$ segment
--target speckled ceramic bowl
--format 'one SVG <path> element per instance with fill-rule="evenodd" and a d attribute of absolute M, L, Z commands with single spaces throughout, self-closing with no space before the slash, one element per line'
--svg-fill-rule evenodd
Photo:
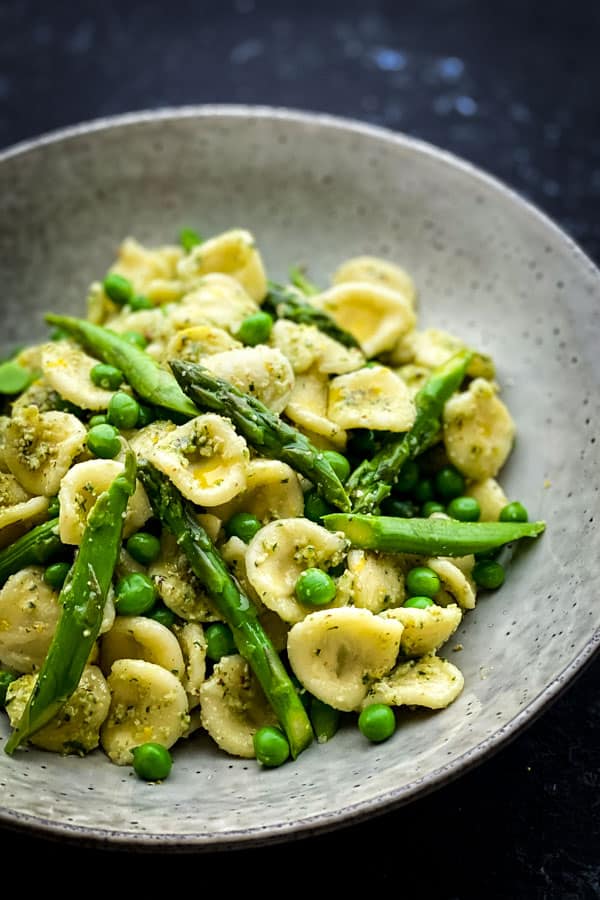
<path fill-rule="evenodd" d="M 342 730 L 331 743 L 310 748 L 294 763 L 269 771 L 222 754 L 201 738 L 176 748 L 173 772 L 164 785 L 150 786 L 97 753 L 80 760 L 31 750 L 0 758 L 1 822 L 64 838 L 144 849 L 212 850 L 277 842 L 343 826 L 408 802 L 458 776 L 506 743 L 548 705 L 592 657 L 599 642 L 600 609 L 593 588 L 600 578 L 596 515 L 600 488 L 600 463 L 595 437 L 600 409 L 600 277 L 593 265 L 555 225 L 503 185 L 448 154 L 402 135 L 329 117 L 260 108 L 204 107 L 127 116 L 73 128 L 0 153 L 0 252 L 3 292 L 2 342 L 29 341 L 44 335 L 43 310 L 81 311 L 88 282 L 104 273 L 121 238 L 129 233 L 150 244 L 172 241 L 182 225 L 193 225 L 210 234 L 238 224 L 253 230 L 272 277 L 284 277 L 290 263 L 306 263 L 314 280 L 325 279 L 343 258 L 369 252 L 397 260 L 411 271 L 419 288 L 421 322 L 450 329 L 495 358 L 506 401 L 519 427 L 516 448 L 502 478 L 508 493 L 549 524 L 544 536 L 514 560 L 505 586 L 467 615 L 457 637 L 464 649 L 452 655 L 466 676 L 464 694 L 446 711 L 408 715 L 391 741 L 369 746 L 356 729 Z"/>

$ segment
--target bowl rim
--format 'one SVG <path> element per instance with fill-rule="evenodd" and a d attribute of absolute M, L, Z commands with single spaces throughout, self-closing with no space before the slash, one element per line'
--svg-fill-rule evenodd
<path fill-rule="evenodd" d="M 352 826 L 399 808 L 436 791 L 475 768 L 505 747 L 538 719 L 600 655 L 600 630 L 599 626 L 569 663 L 516 715 L 501 727 L 451 761 L 405 785 L 369 800 L 347 805 L 337 811 L 314 815 L 281 825 L 235 829 L 218 836 L 217 842 L 207 833 L 139 833 L 57 822 L 42 816 L 27 814 L 0 807 L 0 825 L 16 832 L 36 833 L 38 837 L 68 842 L 95 848 L 160 852 L 216 852 L 278 844 L 293 839 L 306 838 Z M 269 120 L 298 125 L 308 125 L 360 135 L 428 157 L 499 193 L 550 232 L 586 267 L 600 291 L 600 268 L 569 234 L 538 206 L 500 178 L 460 156 L 433 143 L 390 128 L 350 117 L 317 111 L 282 106 L 218 103 L 148 108 L 81 121 L 72 125 L 47 131 L 0 149 L 0 164 L 44 147 L 79 137 L 154 121 L 219 118 Z"/>

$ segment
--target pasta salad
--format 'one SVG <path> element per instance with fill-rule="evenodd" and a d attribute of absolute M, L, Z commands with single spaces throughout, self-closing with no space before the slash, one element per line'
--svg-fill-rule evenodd
<path fill-rule="evenodd" d="M 464 674 L 444 653 L 480 593 L 501 587 L 514 542 L 541 534 L 545 523 L 530 522 L 524 505 L 506 496 L 499 477 L 513 447 L 516 425 L 503 399 L 492 359 L 444 330 L 419 326 L 420 301 L 411 274 L 394 262 L 366 254 L 343 260 L 325 287 L 314 285 L 298 267 L 282 282 L 270 280 L 252 232 L 235 228 L 204 240 L 186 228 L 176 244 L 148 248 L 132 237 L 124 239 L 105 277 L 91 284 L 83 318 L 48 313 L 49 338 L 19 350 L 0 365 L 0 685 L 0 701 L 12 730 L 4 746 L 9 754 L 26 745 L 65 755 L 98 752 L 149 781 L 164 780 L 172 769 L 172 749 L 203 734 L 223 753 L 271 767 L 297 757 L 310 745 L 331 740 L 344 722 L 356 724 L 368 742 L 383 742 L 395 732 L 405 708 L 443 709 L 462 693 Z"/>

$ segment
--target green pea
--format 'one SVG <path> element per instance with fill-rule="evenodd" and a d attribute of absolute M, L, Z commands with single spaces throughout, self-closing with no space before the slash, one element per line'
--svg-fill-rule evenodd
<path fill-rule="evenodd" d="M 257 761 L 267 767 L 277 767 L 281 765 L 289 758 L 290 752 L 289 744 L 281 729 L 274 726 L 264 726 L 256 731 L 253 738 L 253 745 Z"/>
<path fill-rule="evenodd" d="M 126 542 L 126 550 L 131 555 L 134 560 L 142 565 L 147 566 L 154 562 L 158 558 L 161 548 L 160 540 L 154 535 L 143 531 L 139 531 L 129 537 Z"/>
<path fill-rule="evenodd" d="M 103 285 L 104 291 L 109 298 L 111 300 L 118 305 L 122 306 L 129 303 L 134 294 L 133 286 L 127 278 L 116 273 L 109 273 L 104 280 Z"/>
<path fill-rule="evenodd" d="M 410 569 L 407 574 L 405 579 L 408 592 L 412 596 L 421 596 L 434 597 L 440 589 L 440 579 L 436 572 L 426 566 L 417 566 Z"/>
<path fill-rule="evenodd" d="M 143 350 L 147 347 L 148 343 L 144 335 L 137 331 L 132 330 L 123 332 L 120 336 L 129 343 Z"/>
<path fill-rule="evenodd" d="M 528 510 L 518 501 L 513 501 L 502 508 L 499 514 L 499 521 L 506 522 L 528 522 Z"/>
<path fill-rule="evenodd" d="M 333 737 L 339 728 L 340 716 L 340 711 L 327 704 L 315 696 L 311 696 L 308 709 L 309 713 L 309 717 L 318 743 L 325 743 Z"/>
<path fill-rule="evenodd" d="M 151 782 L 162 781 L 168 777 L 172 769 L 173 761 L 170 751 L 162 744 L 155 742 L 147 742 L 132 749 L 134 771 L 141 779 Z"/>
<path fill-rule="evenodd" d="M 243 320 L 237 332 L 236 337 L 246 345 L 253 346 L 265 343 L 269 338 L 273 324 L 273 319 L 269 314 L 263 311 L 259 311 L 250 315 Z"/>
<path fill-rule="evenodd" d="M 445 500 L 451 500 L 464 494 L 465 486 L 465 477 L 453 466 L 443 466 L 436 474 L 434 478 L 434 486 L 436 494 Z"/>
<path fill-rule="evenodd" d="M 231 655 L 237 653 L 237 647 L 231 629 L 226 623 L 218 622 L 209 625 L 205 630 L 205 636 L 207 644 L 207 648 L 206 653 L 208 658 L 216 662 L 224 656 Z"/>
<path fill-rule="evenodd" d="M 402 500 L 392 496 L 386 498 L 381 505 L 381 510 L 384 515 L 400 518 L 412 518 L 418 515 L 418 508 L 414 502 L 410 500 Z"/>
<path fill-rule="evenodd" d="M 71 568 L 70 564 L 66 562 L 58 562 L 48 566 L 45 570 L 44 575 L 44 579 L 49 586 L 56 590 L 60 590 L 62 587 Z"/>
<path fill-rule="evenodd" d="M 18 674 L 3 670 L 0 670 L 0 707 L 4 707 L 6 703 L 6 699 L 8 688 L 13 681 L 20 677 Z"/>
<path fill-rule="evenodd" d="M 472 572 L 472 577 L 478 587 L 489 590 L 494 590 L 500 587 L 505 581 L 505 569 L 501 564 L 493 560 L 480 560 L 475 563 Z"/>
<path fill-rule="evenodd" d="M 346 481 L 350 474 L 351 467 L 347 458 L 336 451 L 331 451 L 323 451 L 323 455 L 327 460 L 342 483 Z"/>
<path fill-rule="evenodd" d="M 424 596 L 413 596 L 404 601 L 403 606 L 409 608 L 425 609 L 429 607 L 434 605 L 433 601 L 430 597 Z"/>
<path fill-rule="evenodd" d="M 113 395 L 109 403 L 107 414 L 108 422 L 119 429 L 131 429 L 136 427 L 138 421 L 140 408 L 138 402 L 127 393 L 119 391 Z"/>
<path fill-rule="evenodd" d="M 168 628 L 172 628 L 177 621 L 177 617 L 174 612 L 160 602 L 148 612 L 147 617 L 156 621 Z"/>
<path fill-rule="evenodd" d="M 413 490 L 412 494 L 415 501 L 420 505 L 432 500 L 435 499 L 434 485 L 432 479 L 425 478 L 418 481 Z"/>
<path fill-rule="evenodd" d="M 114 366 L 102 363 L 99 363 L 91 369 L 90 374 L 91 381 L 97 386 L 107 390 L 117 390 L 123 382 L 124 378 L 122 371 Z"/>
<path fill-rule="evenodd" d="M 295 594 L 298 601 L 305 606 L 316 607 L 324 606 L 331 602 L 335 597 L 336 593 L 336 584 L 332 577 L 322 570 L 315 567 L 311 567 L 304 570 L 297 579 L 295 586 Z"/>
<path fill-rule="evenodd" d="M 390 706 L 382 703 L 376 703 L 366 706 L 361 712 L 358 719 L 358 726 L 361 732 L 366 738 L 372 742 L 381 742 L 390 738 L 395 732 L 397 723 L 394 711 Z"/>
<path fill-rule="evenodd" d="M 91 417 L 88 423 L 89 428 L 92 428 L 98 425 L 104 424 L 108 424 L 108 419 L 106 415 L 102 414 L 98 414 Z"/>
<path fill-rule="evenodd" d="M 12 396 L 20 393 L 26 389 L 30 384 L 32 380 L 32 373 L 20 365 L 15 361 L 11 360 L 0 364 L 0 394 Z"/>
<path fill-rule="evenodd" d="M 394 486 L 394 493 L 405 494 L 413 491 L 419 479 L 419 468 L 417 464 L 414 460 L 408 460 L 402 467 Z"/>
<path fill-rule="evenodd" d="M 465 496 L 460 496 L 452 499 L 447 506 L 446 511 L 450 517 L 459 521 L 468 522 L 474 522 L 480 520 L 481 510 L 480 505 L 476 498 Z"/>
<path fill-rule="evenodd" d="M 202 243 L 202 237 L 193 229 L 185 227 L 179 232 L 179 241 L 181 245 L 186 252 L 190 252 L 194 247 Z"/>
<path fill-rule="evenodd" d="M 53 496 L 55 497 L 50 498 L 47 513 L 49 519 L 55 518 L 59 515 L 60 509 L 60 504 L 59 499 L 57 495 Z"/>
<path fill-rule="evenodd" d="M 262 528 L 262 524 L 258 518 L 252 514 L 244 512 L 238 512 L 231 517 L 224 525 L 225 534 L 229 537 L 235 536 L 241 539 L 245 543 L 249 543 L 258 531 Z"/>
<path fill-rule="evenodd" d="M 437 501 L 431 500 L 424 503 L 421 509 L 421 513 L 423 517 L 427 518 L 434 513 L 439 512 L 445 512 L 445 506 Z"/>
<path fill-rule="evenodd" d="M 122 577 L 117 584 L 115 592 L 115 607 L 118 615 L 135 616 L 143 615 L 152 609 L 156 602 L 157 596 L 155 585 L 149 577 L 143 573 L 133 572 Z"/>
<path fill-rule="evenodd" d="M 112 459 L 117 456 L 121 449 L 121 441 L 118 430 L 112 425 L 108 424 L 101 424 L 93 426 L 88 432 L 87 439 L 87 445 L 89 449 L 95 456 L 105 459 Z"/>
<path fill-rule="evenodd" d="M 155 308 L 155 305 L 150 299 L 143 295 L 135 295 L 130 299 L 129 304 L 131 310 L 136 311 L 151 310 Z"/>
<path fill-rule="evenodd" d="M 322 516 L 326 515 L 333 512 L 333 508 L 320 496 L 316 490 L 311 489 L 304 495 L 304 516 L 314 522 L 319 523 Z"/>

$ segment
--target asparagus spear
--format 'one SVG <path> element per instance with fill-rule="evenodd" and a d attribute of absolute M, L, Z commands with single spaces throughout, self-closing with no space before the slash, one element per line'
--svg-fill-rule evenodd
<path fill-rule="evenodd" d="M 316 326 L 320 330 L 346 347 L 360 348 L 360 344 L 349 332 L 342 328 L 325 312 L 316 308 L 309 302 L 304 299 L 295 291 L 285 286 L 270 281 L 267 295 L 262 304 L 262 308 L 277 318 L 285 318 L 300 324 Z"/>
<path fill-rule="evenodd" d="M 143 350 L 133 345 L 118 334 L 105 327 L 94 324 L 85 320 L 61 315 L 49 314 L 45 316 L 47 322 L 62 329 L 104 362 L 114 366 L 122 371 L 126 379 L 138 396 L 150 404 L 178 413 L 188 418 L 194 418 L 199 412 L 188 397 L 184 394 L 171 374 L 160 366 L 156 361 Z"/>
<path fill-rule="evenodd" d="M 354 547 L 385 552 L 411 553 L 430 556 L 462 556 L 473 553 L 486 552 L 527 537 L 532 538 L 541 534 L 545 528 L 545 522 L 464 522 L 439 518 L 414 518 L 410 519 L 362 514 L 343 514 L 333 513 L 324 516 L 321 521 L 326 528 L 344 533 Z"/>
<path fill-rule="evenodd" d="M 5 751 L 9 754 L 55 716 L 77 687 L 102 623 L 106 599 L 120 550 L 124 517 L 128 501 L 134 492 L 136 484 L 136 461 L 134 453 L 128 449 L 125 456 L 124 470 L 118 474 L 108 489 L 99 496 L 89 514 L 79 551 L 60 594 L 61 615 L 34 688 L 18 723 L 6 743 Z"/>
<path fill-rule="evenodd" d="M 221 614 L 231 629 L 239 652 L 248 663 L 258 679 L 288 739 L 291 753 L 294 758 L 311 743 L 313 736 L 312 728 L 305 709 L 272 643 L 259 622 L 253 605 L 230 574 L 219 553 L 197 520 L 193 506 L 185 500 L 171 481 L 147 461 L 140 460 L 139 474 L 155 514 L 175 537 L 188 558 L 192 570 L 204 586 Z"/>
<path fill-rule="evenodd" d="M 385 445 L 372 459 L 363 461 L 351 474 L 346 484 L 353 511 L 361 513 L 377 512 L 381 503 L 390 493 L 404 463 L 418 455 L 431 446 L 439 432 L 444 404 L 460 385 L 473 355 L 469 350 L 462 350 L 435 369 L 415 397 L 416 419 L 410 431 Z"/>
<path fill-rule="evenodd" d="M 19 571 L 26 566 L 45 563 L 59 551 L 62 545 L 59 537 L 58 518 L 53 518 L 37 526 L 0 551 L 0 586 L 5 583 L 9 576 Z"/>
<path fill-rule="evenodd" d="M 312 282 L 307 279 L 301 267 L 297 266 L 293 266 L 289 271 L 289 277 L 290 281 L 300 292 L 306 296 L 311 296 L 320 293 L 320 289 Z"/>
<path fill-rule="evenodd" d="M 242 392 L 225 380 L 216 376 L 200 365 L 173 359 L 170 365 L 179 384 L 199 408 L 208 409 L 230 418 L 235 428 L 258 453 L 269 458 L 282 460 L 306 476 L 331 504 L 343 510 L 350 510 L 350 504 L 342 483 L 325 456 L 299 431 L 285 422 L 255 397 Z"/>

